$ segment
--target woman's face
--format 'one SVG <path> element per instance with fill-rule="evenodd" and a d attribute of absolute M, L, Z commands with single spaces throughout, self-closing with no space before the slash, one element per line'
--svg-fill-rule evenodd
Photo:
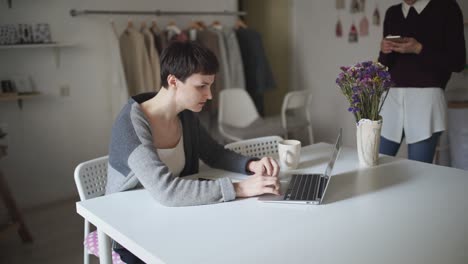
<path fill-rule="evenodd" d="M 186 79 L 185 83 L 177 80 L 177 92 L 178 94 L 177 99 L 180 105 L 185 109 L 190 110 L 194 112 L 200 112 L 203 108 L 207 101 L 212 99 L 211 86 L 215 79 L 215 75 L 203 75 L 198 73 L 190 76 Z"/>

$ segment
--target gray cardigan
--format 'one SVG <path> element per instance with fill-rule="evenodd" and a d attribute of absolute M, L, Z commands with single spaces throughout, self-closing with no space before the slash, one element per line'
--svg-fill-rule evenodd
<path fill-rule="evenodd" d="M 204 181 L 182 178 L 185 176 L 198 173 L 199 158 L 212 167 L 240 173 L 246 173 L 247 162 L 254 159 L 246 157 L 225 149 L 211 138 L 207 132 L 201 125 L 195 113 L 185 110 L 179 114 L 183 129 L 183 140 L 185 156 L 185 166 L 179 177 L 174 176 L 160 159 L 153 143 L 150 125 L 140 107 L 141 103 L 153 97 L 156 93 L 144 93 L 131 98 L 121 111 L 113 126 L 109 151 L 108 177 L 106 189 L 106 194 L 128 190 L 143 186 L 161 204 L 169 206 L 184 206 L 208 204 L 233 200 L 236 196 L 233 186 L 229 178 L 223 178 L 212 181 Z"/>

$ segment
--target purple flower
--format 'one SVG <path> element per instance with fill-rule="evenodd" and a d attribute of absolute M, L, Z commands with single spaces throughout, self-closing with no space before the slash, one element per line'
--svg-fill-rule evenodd
<path fill-rule="evenodd" d="M 341 90 L 348 100 L 350 105 L 348 109 L 349 112 L 353 113 L 357 121 L 362 118 L 367 118 L 373 120 L 377 120 L 379 117 L 380 108 L 383 103 L 381 100 L 385 100 L 386 96 L 383 96 L 393 84 L 388 68 L 377 62 L 365 61 L 348 67 L 346 66 L 340 67 L 341 71 L 336 80 L 337 85 L 341 88 Z"/>
<path fill-rule="evenodd" d="M 354 113 L 352 114 L 359 112 L 360 109 L 357 107 L 350 107 L 349 106 L 348 111 Z"/>
<path fill-rule="evenodd" d="M 358 95 L 357 94 L 353 94 L 352 97 L 352 101 L 353 99 L 352 104 L 356 104 L 360 103 L 360 99 Z"/>
<path fill-rule="evenodd" d="M 365 61 L 367 62 L 362 62 L 361 64 L 363 68 L 365 68 L 369 67 L 373 65 L 373 62 L 371 61 Z"/>

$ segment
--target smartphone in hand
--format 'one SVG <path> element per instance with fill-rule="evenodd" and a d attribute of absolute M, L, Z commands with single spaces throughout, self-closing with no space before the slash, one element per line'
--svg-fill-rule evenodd
<path fill-rule="evenodd" d="M 385 37 L 385 39 L 393 42 L 400 43 L 406 42 L 405 38 L 402 37 L 398 35 L 389 35 Z"/>

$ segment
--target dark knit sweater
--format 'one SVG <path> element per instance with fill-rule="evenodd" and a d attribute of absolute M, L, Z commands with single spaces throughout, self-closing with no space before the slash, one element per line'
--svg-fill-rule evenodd
<path fill-rule="evenodd" d="M 402 9 L 402 4 L 391 6 L 387 11 L 385 17 L 383 33 L 384 37 L 388 35 L 399 35 L 403 37 L 412 37 L 422 44 L 423 48 L 420 54 L 402 54 L 394 52 L 387 54 L 380 52 L 379 61 L 383 64 L 389 67 L 392 78 L 397 87 L 439 87 L 445 89 L 447 83 L 450 78 L 452 72 L 458 72 L 462 71 L 466 62 L 466 56 L 464 32 L 463 17 L 460 8 L 455 0 L 432 0 L 418 16 L 413 19 L 406 19 L 403 14 Z"/>

